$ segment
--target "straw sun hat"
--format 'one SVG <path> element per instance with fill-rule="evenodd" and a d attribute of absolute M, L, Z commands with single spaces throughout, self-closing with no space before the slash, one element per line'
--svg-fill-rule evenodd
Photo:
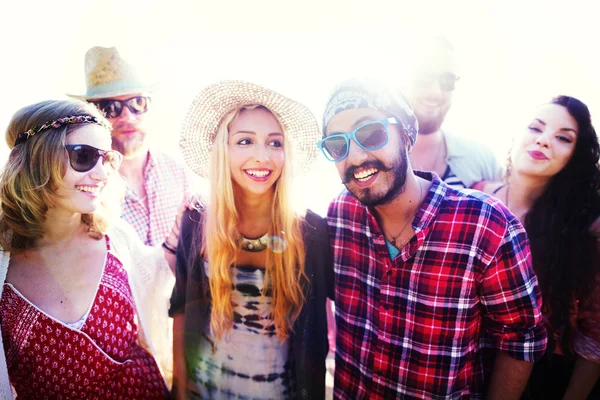
<path fill-rule="evenodd" d="M 227 80 L 205 87 L 194 99 L 183 121 L 180 142 L 180 148 L 186 164 L 197 174 L 202 177 L 208 177 L 209 173 L 210 154 L 220 123 L 227 114 L 240 106 L 247 105 L 260 105 L 265 107 L 277 116 L 284 132 L 286 143 L 292 149 L 294 161 L 294 172 L 303 174 L 307 173 L 316 159 L 318 149 L 316 143 L 320 138 L 320 133 L 316 119 L 308 108 L 290 99 L 270 90 L 255 84 L 241 81 Z"/>
<path fill-rule="evenodd" d="M 108 48 L 97 46 L 88 50 L 85 55 L 84 65 L 86 80 L 86 93 L 81 95 L 73 94 L 67 94 L 67 96 L 84 100 L 114 97 L 129 94 L 150 92 L 155 84 L 150 84 L 122 57 L 117 48 L 113 47 Z"/>

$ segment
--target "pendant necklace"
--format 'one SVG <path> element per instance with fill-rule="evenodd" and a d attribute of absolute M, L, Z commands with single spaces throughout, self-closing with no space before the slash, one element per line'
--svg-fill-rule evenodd
<path fill-rule="evenodd" d="M 394 245 L 398 244 L 396 242 L 398 238 L 400 238 L 409 223 L 413 221 L 420 208 L 423 193 L 421 181 L 419 179 L 419 183 L 420 191 L 419 200 L 417 204 L 417 207 L 415 211 L 409 219 L 408 218 L 405 224 L 401 230 L 397 235 L 391 237 L 390 243 L 394 244 Z M 404 244 L 400 247 L 396 247 L 399 249 L 403 248 L 406 243 L 402 243 Z"/>
<path fill-rule="evenodd" d="M 240 248 L 245 251 L 252 252 L 258 252 L 262 251 L 266 249 L 269 243 L 269 236 L 267 232 L 264 235 L 256 239 L 249 239 L 243 236 L 241 237 Z"/>

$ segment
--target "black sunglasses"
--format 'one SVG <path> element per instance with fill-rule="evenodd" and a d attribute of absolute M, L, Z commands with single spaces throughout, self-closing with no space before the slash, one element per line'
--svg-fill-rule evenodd
<path fill-rule="evenodd" d="M 461 78 L 453 73 L 443 73 L 441 74 L 423 74 L 418 76 L 415 81 L 419 87 L 426 87 L 430 86 L 433 82 L 437 81 L 441 89 L 445 91 L 451 91 L 455 90 L 456 82 Z"/>
<path fill-rule="evenodd" d="M 89 145 L 81 144 L 74 144 L 70 145 L 66 145 L 65 147 L 68 153 L 71 167 L 76 171 L 81 172 L 87 172 L 95 167 L 100 157 L 103 157 L 103 166 L 107 161 L 115 171 L 119 170 L 122 160 L 122 155 L 118 151 L 110 150 L 101 150 Z"/>
<path fill-rule="evenodd" d="M 142 114 L 148 111 L 148 105 L 150 101 L 150 97 L 142 96 L 138 96 L 125 100 L 108 99 L 90 102 L 93 104 L 108 118 L 115 118 L 122 114 L 123 106 L 125 106 L 134 114 Z"/>

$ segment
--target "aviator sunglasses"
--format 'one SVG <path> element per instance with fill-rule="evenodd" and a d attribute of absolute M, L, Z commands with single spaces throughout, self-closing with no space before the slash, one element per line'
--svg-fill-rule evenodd
<path fill-rule="evenodd" d="M 65 147 L 68 153 L 71 167 L 78 172 L 87 172 L 95 167 L 100 157 L 103 157 L 103 165 L 108 162 L 115 171 L 119 170 L 122 160 L 122 155 L 118 151 L 110 150 L 101 150 L 89 145 L 79 144 L 73 144 L 71 145 L 66 145 Z"/>
<path fill-rule="evenodd" d="M 329 161 L 336 162 L 343 160 L 349 155 L 350 139 L 353 139 L 362 149 L 370 151 L 379 149 L 388 143 L 388 126 L 390 123 L 395 124 L 401 124 L 396 118 L 391 117 L 386 119 L 373 121 L 363 125 L 348 133 L 334 133 L 317 142 L 317 146 Z"/>
<path fill-rule="evenodd" d="M 148 105 L 150 101 L 150 97 L 142 96 L 138 96 L 125 100 L 108 99 L 90 102 L 93 104 L 108 118 L 115 118 L 121 115 L 124 105 L 134 114 L 142 114 L 148 111 Z"/>
<path fill-rule="evenodd" d="M 422 74 L 416 78 L 415 82 L 417 86 L 422 87 L 426 87 L 430 86 L 433 82 L 437 81 L 441 89 L 448 92 L 455 90 L 456 84 L 460 77 L 452 73 L 448 73 L 434 74 Z"/>

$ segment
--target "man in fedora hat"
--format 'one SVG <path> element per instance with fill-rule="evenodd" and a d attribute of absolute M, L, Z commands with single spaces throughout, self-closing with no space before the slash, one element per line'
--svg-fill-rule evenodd
<path fill-rule="evenodd" d="M 69 95 L 94 104 L 103 112 L 112 125 L 112 147 L 123 154 L 123 162 L 119 172 L 127 183 L 127 188 L 121 217 L 133 226 L 144 243 L 151 246 L 163 244 L 166 250 L 174 253 L 177 244 L 174 239 L 179 233 L 175 232 L 165 241 L 173 226 L 180 206 L 184 202 L 189 186 L 189 179 L 182 166 L 164 153 L 150 149 L 145 141 L 148 128 L 147 117 L 151 103 L 151 85 L 144 81 L 131 65 L 123 59 L 116 48 L 93 47 L 85 54 L 85 69 L 87 92 L 83 95 Z"/>
<path fill-rule="evenodd" d="M 520 222 L 498 201 L 477 191 L 453 189 L 431 172 L 413 171 L 408 157 L 417 137 L 418 123 L 408 103 L 399 93 L 375 82 L 355 80 L 340 84 L 329 97 L 323 117 L 323 138 L 318 144 L 327 159 L 334 163 L 346 188 L 330 205 L 327 216 L 334 257 L 337 337 L 334 397 L 341 399 L 370 398 L 519 399 L 534 363 L 543 356 L 547 341 L 541 310 L 541 293 L 532 267 L 527 236 Z"/>

